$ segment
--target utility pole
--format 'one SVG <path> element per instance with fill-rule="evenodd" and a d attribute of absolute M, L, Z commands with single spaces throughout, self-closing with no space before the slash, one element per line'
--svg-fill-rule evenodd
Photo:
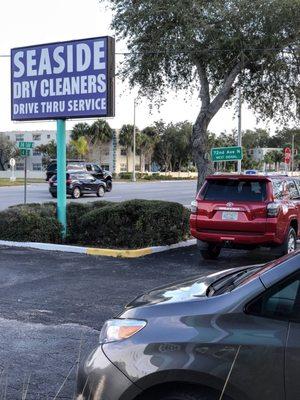
<path fill-rule="evenodd" d="M 136 99 L 134 99 L 134 119 L 133 136 L 133 170 L 132 181 L 135 182 L 136 182 L 136 173 L 135 169 L 136 159 Z"/>
<path fill-rule="evenodd" d="M 238 95 L 238 146 L 242 147 L 242 101 L 241 84 L 239 84 Z M 242 162 L 241 160 L 238 160 L 238 173 L 241 174 L 242 170 L 241 166 Z"/>

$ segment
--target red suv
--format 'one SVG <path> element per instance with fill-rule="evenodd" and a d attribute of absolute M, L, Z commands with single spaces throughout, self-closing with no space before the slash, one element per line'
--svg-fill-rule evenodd
<path fill-rule="evenodd" d="M 216 259 L 219 255 L 222 247 L 227 247 L 245 249 L 251 249 L 261 246 L 276 247 L 280 255 L 295 251 L 297 244 L 297 239 L 300 234 L 300 179 L 283 176 L 236 175 L 224 175 L 209 175 L 192 205 L 190 221 L 191 234 L 196 238 L 202 254 L 205 259 Z"/>

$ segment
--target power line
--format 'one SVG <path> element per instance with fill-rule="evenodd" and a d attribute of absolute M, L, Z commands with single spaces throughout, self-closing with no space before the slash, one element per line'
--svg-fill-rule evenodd
<path fill-rule="evenodd" d="M 127 56 L 136 54 L 137 55 L 143 54 L 147 55 L 164 54 L 201 54 L 218 52 L 222 53 L 222 52 L 226 53 L 234 51 L 231 49 L 217 49 L 213 49 L 191 50 L 179 50 L 181 51 L 176 50 L 154 51 L 144 51 L 130 52 L 126 51 L 122 52 L 115 52 L 115 55 Z M 287 54 L 295 54 L 291 50 L 287 50 L 271 47 L 273 48 L 244 48 L 240 51 L 247 52 L 279 52 Z M 0 54 L 0 58 L 11 58 L 11 55 L 5 54 Z"/>

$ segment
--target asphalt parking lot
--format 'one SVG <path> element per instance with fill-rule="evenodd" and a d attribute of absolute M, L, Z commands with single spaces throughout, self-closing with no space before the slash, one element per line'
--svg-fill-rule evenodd
<path fill-rule="evenodd" d="M 19 399 L 26 393 L 26 399 L 72 399 L 74 395 L 76 372 L 76 360 L 97 345 L 99 331 L 104 321 L 122 310 L 123 305 L 136 296 L 148 289 L 197 274 L 234 267 L 265 262 L 271 259 L 269 252 L 225 251 L 218 261 L 199 261 L 198 249 L 195 246 L 136 259 L 126 260 L 23 249 L 0 247 L 0 334 L 1 338 L 0 357 L 0 398 L 11 400 Z"/>
<path fill-rule="evenodd" d="M 189 206 L 192 200 L 194 200 L 196 193 L 196 180 L 188 180 L 186 181 L 169 181 L 147 182 L 114 182 L 112 192 L 106 193 L 104 199 L 110 201 L 117 202 L 132 199 L 137 199 L 160 200 L 179 202 L 185 206 Z M 22 203 L 24 198 L 24 190 L 23 186 L 15 186 L 11 187 L 0 187 L 0 211 L 10 206 Z M 49 186 L 44 182 L 39 184 L 29 184 L 27 192 L 27 203 L 42 203 L 56 200 L 52 198 L 48 190 Z M 75 201 L 82 203 L 99 200 L 95 195 L 90 195 L 81 198 Z"/>

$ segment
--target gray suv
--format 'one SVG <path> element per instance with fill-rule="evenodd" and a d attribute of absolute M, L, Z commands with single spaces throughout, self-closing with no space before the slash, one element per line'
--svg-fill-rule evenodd
<path fill-rule="evenodd" d="M 300 251 L 265 265 L 245 267 L 193 278 L 151 291 L 137 298 L 127 306 L 122 314 L 106 322 L 101 332 L 99 345 L 83 362 L 79 371 L 77 399 L 119 400 L 297 400 L 300 396 Z"/>

